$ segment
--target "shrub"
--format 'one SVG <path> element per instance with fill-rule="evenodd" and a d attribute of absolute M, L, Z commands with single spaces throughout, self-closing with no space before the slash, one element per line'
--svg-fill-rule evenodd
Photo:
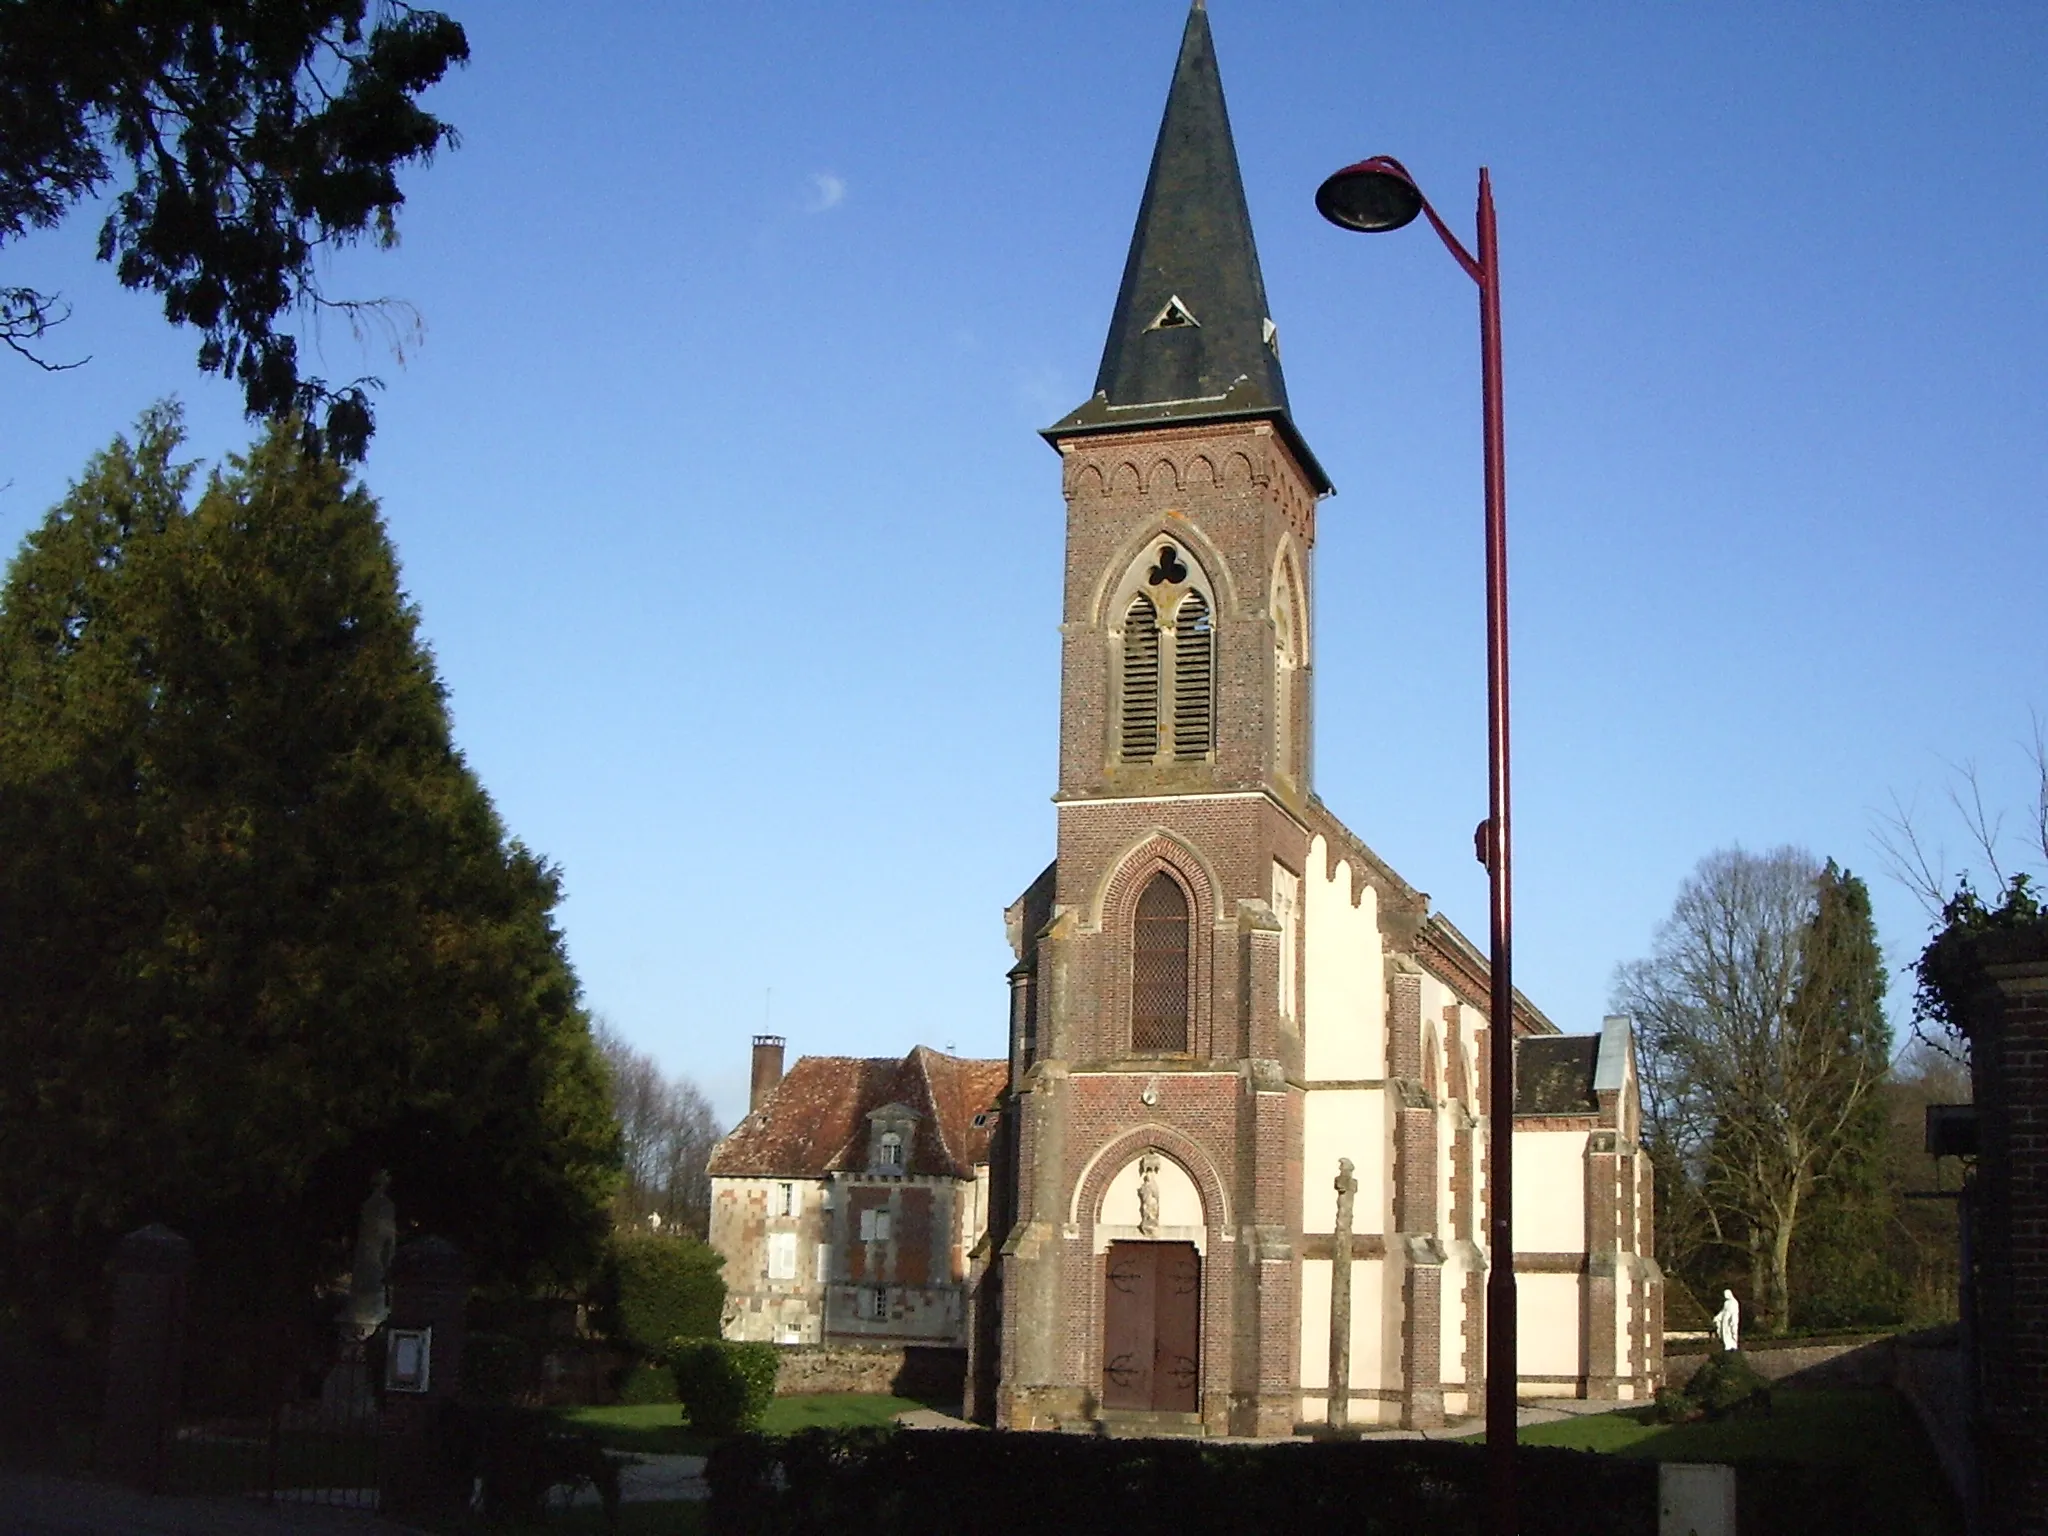
<path fill-rule="evenodd" d="M 678 1338 L 714 1338 L 718 1335 L 726 1288 L 718 1272 L 724 1258 L 706 1243 L 693 1237 L 630 1233 L 614 1237 L 607 1269 L 608 1330 L 613 1338 L 649 1358 L 660 1360 L 669 1341 Z"/>
<path fill-rule="evenodd" d="M 779 1355 L 774 1345 L 709 1339 L 673 1340 L 668 1351 L 676 1389 L 689 1426 L 703 1434 L 721 1436 L 756 1427 L 774 1397 Z"/>
<path fill-rule="evenodd" d="M 1740 1352 L 1714 1349 L 1682 1389 L 1662 1388 L 1657 1395 L 1658 1415 L 1666 1423 L 1680 1423 L 1702 1418 L 1717 1419 L 1739 1412 L 1770 1412 L 1771 1384 L 1754 1370 Z"/>
<path fill-rule="evenodd" d="M 629 1368 L 620 1384 L 618 1402 L 627 1405 L 668 1404 L 679 1401 L 674 1375 L 670 1369 L 644 1363 L 637 1363 Z"/>
<path fill-rule="evenodd" d="M 526 1388 L 533 1369 L 532 1351 L 523 1340 L 500 1333 L 479 1331 L 470 1333 L 465 1341 L 461 1365 L 461 1392 L 464 1397 L 483 1402 L 510 1402 Z"/>

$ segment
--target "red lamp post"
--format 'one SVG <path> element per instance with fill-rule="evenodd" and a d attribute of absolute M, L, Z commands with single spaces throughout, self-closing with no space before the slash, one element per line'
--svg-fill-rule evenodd
<path fill-rule="evenodd" d="M 1337 171 L 1316 193 L 1317 210 L 1340 228 L 1369 233 L 1399 229 L 1424 214 L 1458 264 L 1479 287 L 1483 401 L 1489 768 L 1489 814 L 1475 832 L 1475 850 L 1490 875 L 1490 1064 L 1488 1272 L 1486 1322 L 1486 1427 L 1494 1536 L 1516 1536 L 1518 1522 L 1514 1468 L 1517 1384 L 1516 1305 L 1512 1239 L 1513 1019 L 1507 567 L 1499 298 L 1495 218 L 1488 170 L 1479 172 L 1477 210 L 1478 254 L 1476 259 L 1449 230 L 1405 168 L 1390 156 L 1377 156 Z"/>

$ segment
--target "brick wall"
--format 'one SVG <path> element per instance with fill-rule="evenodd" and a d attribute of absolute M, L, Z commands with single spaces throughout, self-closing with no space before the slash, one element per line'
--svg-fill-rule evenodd
<path fill-rule="evenodd" d="M 1979 1448 L 1985 1529 L 2001 1536 L 2048 1532 L 2048 921 L 2028 930 L 1987 936 L 1975 946 L 1983 977 L 1969 1029 L 1980 1147 L 1971 1203 L 1976 1246 L 1976 1348 L 1981 1389 Z"/>

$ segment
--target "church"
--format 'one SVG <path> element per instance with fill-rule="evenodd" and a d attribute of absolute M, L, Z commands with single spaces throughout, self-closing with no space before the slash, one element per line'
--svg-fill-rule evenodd
<path fill-rule="evenodd" d="M 1515 1050 L 1520 1391 L 1524 1394 L 1639 1400 L 1662 1378 L 1662 1278 L 1651 1252 L 1651 1189 L 1628 1020 L 1609 1019 L 1600 1034 L 1567 1035 L 1524 999 L 1511 1020 L 1489 1020 L 1486 957 L 1316 798 L 1312 778 L 1316 522 L 1331 483 L 1292 419 L 1206 15 L 1198 0 L 1188 19 L 1092 397 L 1043 434 L 1059 456 L 1066 512 L 1056 856 L 1006 912 L 1013 953 L 1007 1082 L 991 1149 L 987 1223 L 968 1273 L 969 1412 L 1004 1427 L 1267 1436 L 1321 1424 L 1433 1426 L 1480 1410 L 1484 1367 L 1489 1052 Z"/>

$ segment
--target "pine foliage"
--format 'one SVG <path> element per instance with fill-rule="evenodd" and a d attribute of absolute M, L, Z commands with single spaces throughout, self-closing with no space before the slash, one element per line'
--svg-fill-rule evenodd
<path fill-rule="evenodd" d="M 582 1272 L 600 1251 L 618 1151 L 604 1081 L 554 916 L 558 873 L 508 835 L 452 741 L 446 701 L 373 499 L 340 466 L 306 454 L 290 422 L 204 480 L 176 459 L 182 432 L 176 409 L 159 408 L 99 456 L 12 561 L 0 599 L 0 947 L 0 1060 L 0 1295 L 29 1311 L 90 1303 L 108 1239 L 150 1219 L 183 1229 L 217 1274 L 232 1268 L 250 1284 L 304 1288 L 333 1271 L 376 1169 L 390 1168 L 401 1220 L 456 1240 L 489 1280 Z"/>

